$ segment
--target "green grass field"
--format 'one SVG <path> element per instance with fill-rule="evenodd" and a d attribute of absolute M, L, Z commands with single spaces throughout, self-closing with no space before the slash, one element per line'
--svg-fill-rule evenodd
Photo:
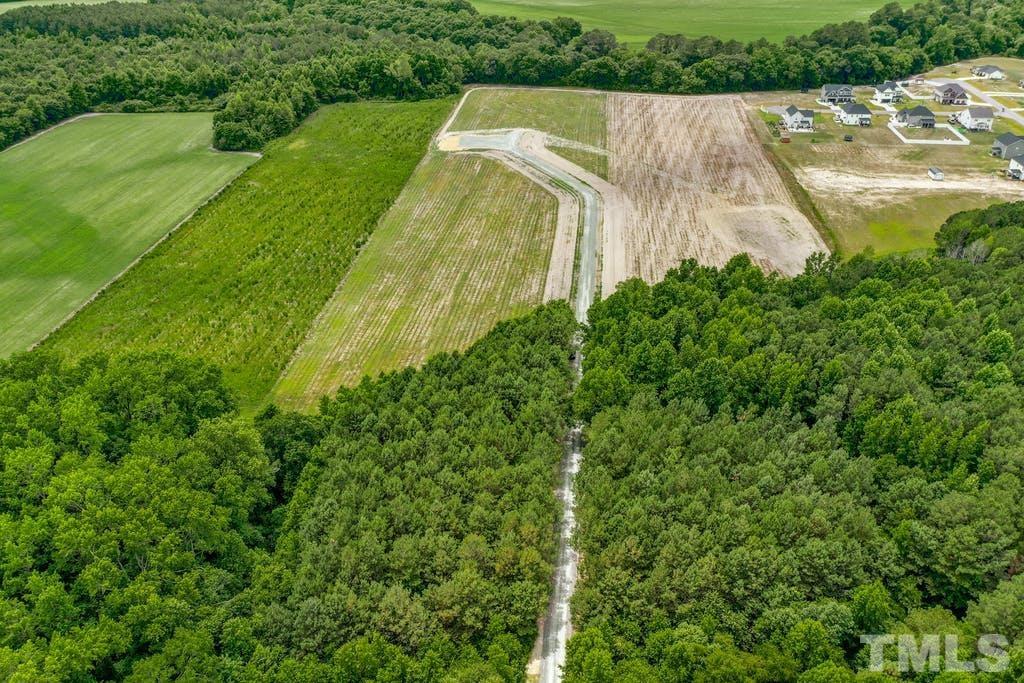
<path fill-rule="evenodd" d="M 361 377 L 420 363 L 437 351 L 463 349 L 484 335 L 497 321 L 522 313 L 542 301 L 554 237 L 557 203 L 553 196 L 523 176 L 488 158 L 432 152 L 419 168 L 355 262 L 276 387 L 271 399 L 281 406 L 300 410 L 314 407 L 319 397 L 360 381 Z"/>
<path fill-rule="evenodd" d="M 620 0 L 472 0 L 474 6 L 482 13 L 507 15 L 527 19 L 548 19 L 565 15 L 579 20 L 586 29 L 603 29 L 615 33 L 620 41 L 634 45 L 642 45 L 651 37 L 659 33 L 693 36 L 712 35 L 723 39 L 752 40 L 762 38 L 780 42 L 785 36 L 806 34 L 828 23 L 865 19 L 885 4 L 885 0 L 851 0 L 847 2 L 827 2 L 820 0 L 742 0 L 735 2 L 720 0 L 638 0 L 627 2 Z"/>
<path fill-rule="evenodd" d="M 537 129 L 566 139 L 601 148 L 606 147 L 607 129 L 604 109 L 606 98 L 602 95 L 561 90 L 502 88 L 479 88 L 469 93 L 451 128 L 452 131 L 467 130 L 523 127 Z"/>
<path fill-rule="evenodd" d="M 322 108 L 292 134 L 269 145 L 262 160 L 53 336 L 46 345 L 73 356 L 101 350 L 164 349 L 201 355 L 224 368 L 228 383 L 248 408 L 261 403 L 326 301 L 336 289 L 361 244 L 394 201 L 427 148 L 430 137 L 451 110 L 451 99 L 414 103 L 356 103 Z"/>
<path fill-rule="evenodd" d="M 211 114 L 175 114 L 104 115 L 77 119 L 0 153 L 0 307 L 0 356 L 22 351 L 43 337 L 214 193 L 254 161 L 253 156 L 210 151 L 212 131 Z"/>
<path fill-rule="evenodd" d="M 12 2 L 0 2 L 0 13 L 27 6 L 41 6 L 63 4 L 79 4 L 88 5 L 99 4 L 112 1 L 110 0 L 16 0 Z M 143 2 L 146 0 L 117 0 L 120 2 Z"/>

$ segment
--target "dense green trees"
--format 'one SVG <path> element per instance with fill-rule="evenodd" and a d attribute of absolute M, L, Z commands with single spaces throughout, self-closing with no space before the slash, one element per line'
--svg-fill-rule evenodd
<path fill-rule="evenodd" d="M 571 378 L 567 355 L 575 326 L 569 307 L 559 303 L 497 328 L 463 356 L 436 356 L 420 371 L 405 370 L 343 391 L 320 410 L 328 435 L 311 451 L 283 520 L 283 531 L 271 561 L 260 568 L 251 593 L 255 630 L 272 652 L 330 663 L 325 672 L 356 655 L 354 649 L 386 642 L 400 649 L 388 657 L 411 680 L 437 680 L 444 674 L 459 680 L 519 680 L 547 597 L 558 510 L 552 492 L 561 455 Z M 366 676 L 371 680 L 395 680 L 382 673 Z"/>
<path fill-rule="evenodd" d="M 131 672 L 130 664 L 186 638 L 202 637 L 208 623 L 224 621 L 225 604 L 247 584 L 265 535 L 256 518 L 271 503 L 269 489 L 275 474 L 255 428 L 232 417 L 233 404 L 213 367 L 168 356 L 129 356 L 113 360 L 96 357 L 67 368 L 48 355 L 32 354 L 0 364 L 0 609 L 4 613 L 0 639 L 0 677 L 24 681 L 123 678 Z"/>
<path fill-rule="evenodd" d="M 811 87 L 827 81 L 866 83 L 909 75 L 940 63 L 992 53 L 1024 55 L 1024 4 L 1021 0 L 929 0 L 906 10 L 893 2 L 877 12 L 866 23 L 846 22 L 780 44 L 723 42 L 712 37 L 655 36 L 643 51 L 622 48 L 608 31 L 584 31 L 571 18 L 536 22 L 479 15 L 466 0 L 288 0 L 198 0 L 154 3 L 21 8 L 0 15 L 0 149 L 48 124 L 90 109 L 128 110 L 217 109 L 216 144 L 225 149 L 257 148 L 291 128 L 319 104 L 362 98 L 426 98 L 455 93 L 463 83 L 486 82 L 540 85 L 557 84 L 680 93 Z"/>
<path fill-rule="evenodd" d="M 558 510 L 553 494 L 572 382 L 568 348 L 577 327 L 568 306 L 559 302 L 499 327 L 465 354 L 437 356 L 421 370 L 405 370 L 343 391 L 314 417 L 268 410 L 254 421 L 240 419 L 215 367 L 169 355 L 93 356 L 71 366 L 38 351 L 0 364 L 0 677 L 15 681 L 128 680 L 362 681 L 519 680 L 546 599 Z"/>
<path fill-rule="evenodd" d="M 879 632 L 975 634 L 993 632 L 1016 638 L 1021 632 L 1019 565 L 1024 554 L 1024 522 L 1017 503 L 1024 492 L 1022 437 L 1024 307 L 1014 293 L 1024 278 L 1021 203 L 955 216 L 938 236 L 942 251 L 980 239 L 994 247 L 972 260 L 856 257 L 845 264 L 813 258 L 805 274 L 792 279 L 766 277 L 741 256 L 720 271 L 686 263 L 654 287 L 632 280 L 591 310 L 583 381 L 575 397 L 576 410 L 591 421 L 579 486 L 579 537 L 583 578 L 573 605 L 582 631 L 572 644 L 570 680 L 701 680 L 720 667 L 755 680 L 843 680 L 862 655 L 858 634 Z"/>

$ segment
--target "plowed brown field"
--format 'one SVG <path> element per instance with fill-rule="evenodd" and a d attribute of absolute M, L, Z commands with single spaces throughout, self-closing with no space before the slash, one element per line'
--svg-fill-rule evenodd
<path fill-rule="evenodd" d="M 746 252 L 765 269 L 790 274 L 802 271 L 806 257 L 817 251 L 828 251 L 824 241 L 802 213 L 755 135 L 741 99 L 734 96 L 702 97 L 674 97 L 616 94 L 607 97 L 609 181 L 621 189 L 630 200 L 631 214 L 617 234 L 606 234 L 602 290 L 606 295 L 621 280 L 637 275 L 651 282 L 660 280 L 668 270 L 691 256 L 704 264 L 721 266 L 737 253 Z"/>

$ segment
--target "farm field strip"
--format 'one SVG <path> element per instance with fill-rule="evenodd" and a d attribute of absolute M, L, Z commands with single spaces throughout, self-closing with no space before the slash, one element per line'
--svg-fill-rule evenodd
<path fill-rule="evenodd" d="M 0 256 L 0 356 L 24 350 L 43 338 L 131 266 L 201 205 L 256 161 L 252 155 L 211 152 L 212 118 L 210 114 L 114 114 L 79 117 L 0 152 L 0 240 L 5 245 Z"/>
<path fill-rule="evenodd" d="M 540 183 L 490 157 L 430 152 L 356 260 L 278 382 L 271 398 L 279 406 L 308 410 L 319 398 L 363 377 L 419 363 L 435 352 L 464 349 L 502 319 L 524 312 L 555 291 L 562 297 L 567 280 L 563 273 L 561 286 L 549 282 L 550 264 L 555 243 L 558 202 Z"/>
<path fill-rule="evenodd" d="M 432 135 L 452 107 L 451 99 L 410 103 L 364 102 L 323 107 L 293 133 L 270 144 L 261 160 L 46 341 L 45 346 L 75 358 L 95 351 L 165 350 L 205 356 L 223 368 L 226 382 L 247 410 L 260 405 L 348 269 L 360 246 L 395 200 L 427 150 Z"/>

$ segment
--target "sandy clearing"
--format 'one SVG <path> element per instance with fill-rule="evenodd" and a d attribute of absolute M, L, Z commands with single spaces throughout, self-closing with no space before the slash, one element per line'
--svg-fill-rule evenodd
<path fill-rule="evenodd" d="M 704 264 L 721 266 L 737 253 L 748 252 L 763 268 L 791 275 L 802 271 L 806 257 L 817 251 L 828 252 L 827 246 L 807 218 L 803 216 L 752 129 L 740 96 L 680 97 L 671 98 L 618 94 L 607 97 L 610 155 L 609 180 L 626 195 L 631 213 L 622 232 L 605 235 L 604 262 L 617 265 L 603 272 L 602 292 L 610 293 L 621 280 L 638 275 L 651 283 L 662 279 L 667 271 L 689 257 Z"/>
<path fill-rule="evenodd" d="M 1011 182 L 991 174 L 975 173 L 962 173 L 940 182 L 934 181 L 923 175 L 885 174 L 866 175 L 837 170 L 825 167 L 799 167 L 793 170 L 802 186 L 815 193 L 841 196 L 845 199 L 863 204 L 872 204 L 883 200 L 900 201 L 906 198 L 901 193 L 908 191 L 940 193 L 954 191 L 988 194 L 995 196 L 1020 196 L 1019 188 Z"/>

